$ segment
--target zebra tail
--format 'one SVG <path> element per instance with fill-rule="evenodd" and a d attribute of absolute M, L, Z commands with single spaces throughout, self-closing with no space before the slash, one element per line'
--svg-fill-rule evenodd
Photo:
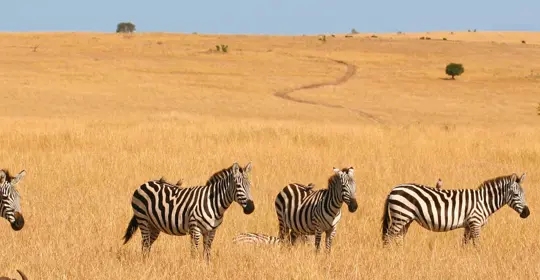
<path fill-rule="evenodd" d="M 382 238 L 384 241 L 384 239 L 388 232 L 391 220 L 389 208 L 389 197 L 386 198 L 384 208 L 384 213 L 382 219 Z"/>
<path fill-rule="evenodd" d="M 22 271 L 18 270 L 16 271 L 21 275 L 22 279 L 23 280 L 28 280 L 28 278 L 26 276 Z"/>
<path fill-rule="evenodd" d="M 125 244 L 131 239 L 133 235 L 136 231 L 138 227 L 138 224 L 135 215 L 134 215 L 129 223 L 124 238 L 123 236 L 124 242 L 123 244 Z"/>

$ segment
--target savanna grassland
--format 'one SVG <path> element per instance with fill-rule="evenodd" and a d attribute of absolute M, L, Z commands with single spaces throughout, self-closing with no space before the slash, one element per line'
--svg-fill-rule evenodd
<path fill-rule="evenodd" d="M 17 172 L 24 168 L 28 173 L 19 186 L 26 223 L 24 230 L 14 233 L 5 219 L 0 220 L 0 274 L 15 277 L 18 268 L 32 279 L 266 279 L 509 279 L 540 278 L 540 188 L 540 117 L 536 112 L 540 98 L 540 33 L 470 32 L 458 33 L 441 32 L 428 34 L 379 34 L 377 39 L 368 34 L 326 36 L 326 43 L 313 36 L 270 36 L 173 34 L 31 33 L 0 33 L 0 126 L 0 167 Z M 246 216 L 236 203 L 228 211 L 214 241 L 212 265 L 189 258 L 189 237 L 159 236 L 146 263 L 141 259 L 140 232 L 125 246 L 121 240 L 132 214 L 130 203 L 133 192 L 143 182 L 163 176 L 173 182 L 182 178 L 185 186 L 203 184 L 211 174 L 237 161 L 242 165 L 253 162 L 252 187 L 256 211 Z M 475 188 L 484 180 L 513 173 L 528 172 L 524 185 L 531 215 L 525 220 L 507 206 L 493 215 L 483 229 L 481 246 L 461 248 L 462 230 L 433 234 L 413 224 L 402 248 L 381 248 L 381 218 L 386 195 L 395 184 L 412 182 L 433 185 L 440 176 L 446 188 Z M 232 238 L 241 231 L 277 234 L 278 226 L 273 204 L 275 196 L 287 183 L 315 183 L 317 188 L 324 188 L 333 167 L 355 167 L 359 208 L 354 214 L 344 210 L 331 255 L 314 254 L 312 247 L 301 246 L 293 250 L 233 245 Z M 443 69 L 449 62 L 463 63 L 466 72 L 454 81 L 447 80 Z M 229 44 L 229 53 L 214 52 L 216 44 Z M 432 40 L 419 40 L 419 36 L 430 36 Z"/>

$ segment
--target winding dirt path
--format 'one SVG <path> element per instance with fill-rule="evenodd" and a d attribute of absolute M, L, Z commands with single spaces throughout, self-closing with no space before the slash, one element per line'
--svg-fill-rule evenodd
<path fill-rule="evenodd" d="M 294 92 L 302 90 L 306 90 L 318 88 L 326 86 L 334 86 L 342 84 L 348 81 L 352 77 L 356 74 L 357 67 L 354 65 L 341 60 L 328 59 L 336 63 L 346 66 L 346 72 L 335 80 L 334 81 L 314 83 L 312 84 L 304 85 L 294 88 L 281 90 L 273 93 L 275 96 L 283 99 L 295 102 L 307 104 L 316 105 L 332 108 L 336 108 L 349 110 L 356 113 L 361 116 L 365 118 L 369 119 L 380 124 L 384 123 L 380 119 L 373 115 L 358 109 L 353 109 L 345 107 L 341 105 L 336 105 L 312 101 L 302 99 L 291 96 L 290 94 Z M 314 58 L 321 59 L 321 58 L 310 56 L 307 58 Z"/>

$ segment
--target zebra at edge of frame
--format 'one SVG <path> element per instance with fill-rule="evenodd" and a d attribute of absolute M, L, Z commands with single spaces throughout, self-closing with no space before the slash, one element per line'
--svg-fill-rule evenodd
<path fill-rule="evenodd" d="M 427 230 L 438 232 L 444 232 L 464 227 L 463 246 L 471 241 L 476 245 L 479 241 L 481 227 L 487 224 L 489 216 L 507 204 L 518 213 L 522 219 L 529 217 L 530 211 L 525 199 L 525 194 L 521 185 L 525 178 L 525 173 L 519 178 L 514 172 L 512 175 L 502 176 L 484 181 L 477 189 L 439 189 L 412 183 L 398 185 L 394 187 L 386 198 L 382 220 L 382 237 L 383 245 L 387 245 L 393 239 L 401 245 L 411 223 L 415 221 Z"/>
<path fill-rule="evenodd" d="M 10 223 L 13 230 L 18 231 L 23 228 L 25 223 L 20 204 L 20 197 L 19 193 L 17 189 L 18 184 L 26 174 L 26 170 L 22 170 L 20 173 L 13 177 L 8 170 L 2 169 L 0 172 L 0 215 L 4 218 Z"/>

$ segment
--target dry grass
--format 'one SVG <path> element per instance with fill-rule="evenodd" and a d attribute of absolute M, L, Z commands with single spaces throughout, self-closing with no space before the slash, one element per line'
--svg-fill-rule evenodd
<path fill-rule="evenodd" d="M 540 72 L 540 48 L 531 44 L 540 34 L 528 34 L 527 44 L 493 44 L 487 40 L 452 42 L 380 38 L 376 39 L 328 37 L 324 44 L 315 37 L 219 36 L 155 34 L 137 34 L 130 38 L 109 34 L 0 34 L 0 81 L 2 85 L 1 165 L 15 171 L 26 169 L 28 173 L 20 187 L 26 226 L 21 232 L 13 232 L 5 220 L 0 220 L 0 234 L 3 238 L 0 274 L 15 277 L 19 268 L 32 279 L 127 279 L 256 278 L 288 279 L 327 278 L 381 279 L 390 277 L 431 279 L 496 278 L 538 278 L 540 274 L 538 219 L 535 210 L 540 209 L 537 172 L 540 153 L 539 118 L 536 113 L 539 80 L 528 76 L 531 70 Z M 211 268 L 189 257 L 189 237 L 160 236 L 147 263 L 141 260 L 140 233 L 124 247 L 121 238 L 132 214 L 130 196 L 141 183 L 164 176 L 173 181 L 183 177 L 185 186 L 203 183 L 214 171 L 236 162 L 253 162 L 253 192 L 257 210 L 245 216 L 238 205 L 232 205 L 216 235 Z M 510 173 L 528 173 L 525 186 L 532 215 L 524 221 L 508 207 L 493 215 L 482 233 L 482 247 L 459 248 L 462 232 L 434 233 L 412 226 L 403 249 L 383 250 L 379 239 L 383 200 L 393 184 L 415 182 L 433 185 L 440 176 L 446 188 L 474 188 L 483 180 Z M 301 247 L 292 251 L 232 245 L 231 239 L 239 232 L 278 233 L 273 204 L 277 192 L 288 182 L 313 183 L 322 188 L 333 167 L 355 166 L 360 209 L 354 214 L 344 211 L 331 256 L 313 253 L 312 247 Z M 357 74 L 344 84 L 290 93 L 295 97 L 340 108 L 296 103 L 276 97 L 274 91 L 334 80 L 344 73 L 345 68 L 327 58 L 342 60 L 357 66 Z M 455 81 L 444 81 L 444 66 L 451 61 L 465 64 L 465 73 Z M 221 43 L 230 45 L 229 54 L 206 52 Z M 375 116 L 378 123 L 361 112 Z M 491 34 L 475 33 L 483 38 Z"/>

